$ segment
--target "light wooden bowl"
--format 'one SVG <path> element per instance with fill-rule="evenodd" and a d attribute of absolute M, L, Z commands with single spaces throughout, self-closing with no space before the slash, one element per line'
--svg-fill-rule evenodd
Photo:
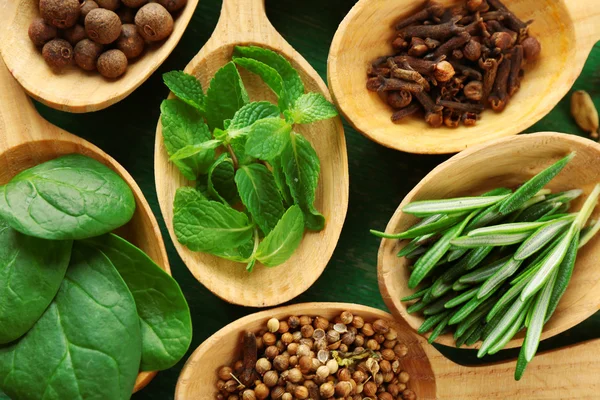
<path fill-rule="evenodd" d="M 287 262 L 275 268 L 266 268 L 258 264 L 252 273 L 248 273 L 242 264 L 229 261 L 204 253 L 193 252 L 178 242 L 173 230 L 173 200 L 178 187 L 194 185 L 185 179 L 170 161 L 164 146 L 160 121 L 157 128 L 155 158 L 155 175 L 158 197 L 162 213 L 172 239 L 179 254 L 193 275 L 214 294 L 231 303 L 247 306 L 264 307 L 280 304 L 297 296 L 309 288 L 321 274 L 328 262 L 338 241 L 348 206 L 348 164 L 344 134 L 340 117 L 308 125 L 297 126 L 296 130 L 311 142 L 321 160 L 321 170 L 315 206 L 326 217 L 326 227 L 320 232 L 306 232 L 300 247 Z M 308 91 L 320 92 L 330 99 L 325 85 L 315 70 L 277 33 L 268 20 L 265 13 L 264 0 L 224 0 L 220 20 L 211 38 L 184 70 L 197 76 L 204 88 L 208 88 L 210 80 L 216 71 L 230 60 L 235 45 L 251 44 L 266 47 L 278 52 L 288 59 L 298 71 Z M 276 102 L 274 95 L 259 78 L 240 68 L 242 77 L 252 100 L 265 99 Z"/>
<path fill-rule="evenodd" d="M 173 50 L 181 38 L 196 8 L 198 0 L 188 0 L 187 6 L 174 15 L 174 31 L 165 41 L 150 45 L 139 58 L 130 63 L 125 74 L 116 79 L 108 79 L 101 76 L 97 71 L 87 72 L 74 65 L 59 74 L 54 73 L 45 62 L 39 49 L 34 46 L 28 36 L 28 27 L 32 20 L 39 16 L 38 1 L 28 0 L 0 0 L 0 42 L 0 52 L 13 76 L 17 79 L 30 96 L 51 107 L 62 111 L 81 113 L 101 110 L 125 98 L 144 82 L 164 61 Z"/>
<path fill-rule="evenodd" d="M 136 200 L 136 210 L 131 221 L 115 232 L 140 248 L 166 272 L 171 273 L 168 258 L 159 226 L 140 188 L 128 172 L 115 160 L 97 147 L 51 124 L 39 115 L 31 102 L 17 82 L 10 75 L 0 56 L 0 103 L 2 107 L 0 111 L 0 184 L 4 184 L 21 171 L 61 156 L 76 153 L 86 155 L 108 166 L 120 175 L 130 185 Z M 141 372 L 136 382 L 135 391 L 140 390 L 149 383 L 157 372 Z"/>
<path fill-rule="evenodd" d="M 359 0 L 340 25 L 332 43 L 328 63 L 328 81 L 335 101 L 347 120 L 359 131 L 370 139 L 388 147 L 411 153 L 434 154 L 454 153 L 495 138 L 514 135 L 534 124 L 550 111 L 567 92 L 580 73 L 594 43 L 600 39 L 600 26 L 597 22 L 600 15 L 600 1 L 587 2 L 576 0 L 504 0 L 506 5 L 518 16 L 524 20 L 535 19 L 530 31 L 542 43 L 542 52 L 539 60 L 528 68 L 520 89 L 501 114 L 486 110 L 475 127 L 441 128 L 432 128 L 420 118 L 410 118 L 397 125 L 390 120 L 393 110 L 381 101 L 377 94 L 366 90 L 367 66 L 377 57 L 392 54 L 391 41 L 395 33 L 393 26 L 396 21 L 419 10 L 425 2 L 420 0 Z M 444 5 L 456 4 L 465 0 L 439 0 Z"/>
<path fill-rule="evenodd" d="M 462 152 L 435 168 L 406 196 L 391 219 L 386 229 L 387 233 L 404 231 L 418 219 L 400 211 L 407 203 L 418 200 L 450 198 L 465 195 L 479 194 L 496 187 L 516 187 L 560 158 L 573 151 L 578 152 L 564 170 L 546 186 L 556 191 L 580 188 L 585 192 L 573 207 L 577 210 L 585 197 L 600 180 L 600 144 L 572 135 L 556 133 L 538 133 L 496 140 Z M 572 327 L 590 316 L 600 309 L 600 271 L 597 267 L 597 258 L 600 251 L 600 239 L 596 237 L 580 250 L 571 282 L 554 315 L 544 327 L 542 339 L 554 336 Z M 380 290 L 388 307 L 396 317 L 404 320 L 416 331 L 424 320 L 420 315 L 407 313 L 407 303 L 400 302 L 401 298 L 413 292 L 407 285 L 409 274 L 407 258 L 397 258 L 397 252 L 408 242 L 384 239 L 381 243 L 378 258 L 378 274 Z M 436 343 L 454 347 L 453 334 L 446 334 L 439 337 Z M 520 346 L 524 340 L 521 333 L 508 343 L 507 348 Z M 596 209 L 594 216 L 600 214 Z"/>
<path fill-rule="evenodd" d="M 515 362 L 511 361 L 493 365 L 473 367 L 460 366 L 448 360 L 422 338 L 414 334 L 401 322 L 391 323 L 399 332 L 399 341 L 409 346 L 409 353 L 402 360 L 402 368 L 410 374 L 409 388 L 415 392 L 419 400 L 441 400 L 526 399 L 531 400 L 561 398 L 593 399 L 597 396 L 600 362 L 596 355 L 600 348 L 600 339 L 539 355 L 530 364 L 521 382 L 513 381 Z M 346 310 L 361 316 L 367 321 L 382 319 L 393 321 L 390 314 L 376 309 L 360 305 L 339 303 L 307 303 L 282 307 L 250 315 L 233 322 L 214 334 L 195 350 L 183 368 L 176 387 L 175 400 L 204 400 L 215 399 L 218 368 L 241 359 L 241 338 L 245 331 L 256 332 L 265 327 L 267 320 L 272 317 L 284 319 L 291 315 L 321 316 L 331 319 Z"/>

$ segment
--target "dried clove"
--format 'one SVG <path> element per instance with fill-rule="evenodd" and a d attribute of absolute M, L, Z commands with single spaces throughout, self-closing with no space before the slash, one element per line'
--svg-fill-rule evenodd
<path fill-rule="evenodd" d="M 412 104 L 400 110 L 393 113 L 391 119 L 393 123 L 398 123 L 400 122 L 407 117 L 415 114 L 420 111 L 421 108 L 416 104 Z"/>
<path fill-rule="evenodd" d="M 476 61 L 480 58 L 482 53 L 482 49 L 481 44 L 477 41 L 472 39 L 464 46 L 463 51 L 463 53 L 465 58 L 471 61 Z"/>
<path fill-rule="evenodd" d="M 435 104 L 435 103 L 432 99 L 427 93 L 423 92 L 416 92 L 418 93 L 414 93 L 414 96 L 427 112 L 441 112 L 443 108 L 443 106 Z"/>
<path fill-rule="evenodd" d="M 257 362 L 258 352 L 255 333 L 251 332 L 245 332 L 243 340 L 243 369 L 239 377 L 241 384 L 249 388 L 251 385 L 257 378 L 255 367 Z"/>
<path fill-rule="evenodd" d="M 524 58 L 529 62 L 535 61 L 538 58 L 541 51 L 541 44 L 536 38 L 532 37 L 528 37 L 521 42 L 524 52 Z"/>
<path fill-rule="evenodd" d="M 438 3 L 434 1 L 429 1 L 424 9 L 404 19 L 396 24 L 396 31 L 415 23 L 421 22 L 433 17 L 441 17 L 445 10 L 443 6 Z"/>
<path fill-rule="evenodd" d="M 483 79 L 483 83 L 482 98 L 487 100 L 492 90 L 494 85 L 499 64 L 498 60 L 493 58 L 489 58 L 484 61 L 480 59 L 479 61 L 479 65 L 485 72 Z"/>
<path fill-rule="evenodd" d="M 465 31 L 465 28 L 457 25 L 457 21 L 460 20 L 460 16 L 458 16 L 445 23 L 437 25 L 424 25 L 410 26 L 402 29 L 401 32 L 405 37 L 412 37 L 429 38 L 437 40 L 443 40 L 451 36 Z"/>
<path fill-rule="evenodd" d="M 431 126 L 435 128 L 440 127 L 442 126 L 443 122 L 443 118 L 442 111 L 437 111 L 439 112 L 427 112 L 425 116 L 425 121 Z"/>
<path fill-rule="evenodd" d="M 511 69 L 509 74 L 508 83 L 508 95 L 513 96 L 517 91 L 520 87 L 521 81 L 521 77 L 520 75 L 523 62 L 523 47 L 520 45 L 516 45 L 513 49 L 510 56 L 511 58 Z"/>
<path fill-rule="evenodd" d="M 474 101 L 478 101 L 482 100 L 483 96 L 483 86 L 481 81 L 471 81 L 463 88 L 463 92 L 467 99 Z"/>
<path fill-rule="evenodd" d="M 419 57 L 424 55 L 425 54 L 429 51 L 429 47 L 426 45 L 424 40 L 420 38 L 416 37 L 413 37 L 411 41 L 410 47 L 407 53 L 411 56 Z"/>
<path fill-rule="evenodd" d="M 513 45 L 513 39 L 509 33 L 503 31 L 499 31 L 492 34 L 490 41 L 494 47 L 499 49 L 502 51 L 507 49 Z"/>
<path fill-rule="evenodd" d="M 428 91 L 430 90 L 430 86 L 427 80 L 417 71 L 413 70 L 407 62 L 402 62 L 402 66 L 405 68 L 399 68 L 392 58 L 388 59 L 388 64 L 390 68 L 392 76 L 396 78 L 415 82 L 423 87 L 423 89 Z"/>
<path fill-rule="evenodd" d="M 405 90 L 400 90 L 402 91 L 392 92 L 388 93 L 387 99 L 387 103 L 393 108 L 398 109 L 403 108 L 409 105 L 412 101 L 412 96 L 410 92 Z"/>
<path fill-rule="evenodd" d="M 459 35 L 455 36 L 447 41 L 443 44 L 439 46 L 436 50 L 425 57 L 425 59 L 437 59 L 443 56 L 448 56 L 452 51 L 461 47 L 471 40 L 471 35 L 466 32 L 461 32 Z"/>
<path fill-rule="evenodd" d="M 444 125 L 451 128 L 455 128 L 459 126 L 461 119 L 461 114 L 449 109 L 447 110 L 445 109 L 443 113 L 443 117 Z"/>
<path fill-rule="evenodd" d="M 447 82 L 455 75 L 455 71 L 451 63 L 447 61 L 441 61 L 435 65 L 434 74 L 435 79 L 439 82 Z"/>
<path fill-rule="evenodd" d="M 455 111 L 466 112 L 479 113 L 483 111 L 485 107 L 481 104 L 476 104 L 456 102 L 455 101 L 439 100 L 437 103 L 445 108 L 448 108 Z"/>
<path fill-rule="evenodd" d="M 434 49 L 438 47 L 441 43 L 440 41 L 429 38 L 426 38 L 424 41 L 426 45 L 429 49 Z"/>
<path fill-rule="evenodd" d="M 497 112 L 503 111 L 506 105 L 508 98 L 507 88 L 508 80 L 511 68 L 511 60 L 508 58 L 504 58 L 498 67 L 496 79 L 494 83 L 493 92 L 489 99 L 489 102 L 493 110 Z"/>
<path fill-rule="evenodd" d="M 477 119 L 478 114 L 476 113 L 467 112 L 462 115 L 461 119 L 462 123 L 466 126 L 472 126 L 476 125 Z"/>
<path fill-rule="evenodd" d="M 409 82 L 401 79 L 391 78 L 386 78 L 380 76 L 379 79 L 382 85 L 378 90 L 389 91 L 393 91 L 404 90 L 408 91 L 412 93 L 422 92 L 424 90 L 423 86 L 413 82 Z"/>

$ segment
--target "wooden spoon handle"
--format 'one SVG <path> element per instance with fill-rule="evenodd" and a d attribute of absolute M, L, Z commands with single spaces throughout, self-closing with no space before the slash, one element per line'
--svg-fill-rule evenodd
<path fill-rule="evenodd" d="M 0 153 L 10 148 L 17 146 L 34 139 L 49 139 L 53 136 L 48 128 L 50 124 L 42 118 L 37 112 L 31 100 L 17 81 L 13 77 L 0 56 Z M 49 132 L 48 137 L 39 135 L 40 132 Z"/>
<path fill-rule="evenodd" d="M 600 1 L 569 0 L 565 0 L 565 4 L 571 15 L 571 19 L 576 33 L 576 43 L 570 44 L 577 49 L 577 57 L 582 66 L 587 58 L 594 44 L 600 40 L 600 23 L 597 22 L 600 20 Z"/>
<path fill-rule="evenodd" d="M 270 38 L 280 36 L 269 21 L 266 15 L 265 4 L 265 0 L 223 0 L 221 14 L 217 25 L 211 39 L 223 43 L 250 43 L 254 42 L 265 43 L 270 43 Z"/>
<path fill-rule="evenodd" d="M 515 361 L 477 367 L 467 367 L 454 364 L 430 346 L 425 348 L 435 374 L 438 400 L 521 399 L 597 399 L 600 388 L 600 340 L 596 339 L 561 349 L 557 349 L 537 355 L 529 365 L 521 381 L 514 381 Z"/>

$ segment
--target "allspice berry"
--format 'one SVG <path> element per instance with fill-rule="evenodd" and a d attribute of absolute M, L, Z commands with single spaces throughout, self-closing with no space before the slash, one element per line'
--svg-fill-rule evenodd
<path fill-rule="evenodd" d="M 125 55 L 122 51 L 115 49 L 109 50 L 101 54 L 97 62 L 97 68 L 100 73 L 105 77 L 110 78 L 116 78 L 122 75 L 126 71 L 128 63 L 127 59 Z"/>
<path fill-rule="evenodd" d="M 126 7 L 137 8 L 138 8 L 148 3 L 148 0 L 122 0 L 122 2 Z"/>
<path fill-rule="evenodd" d="M 29 27 L 28 32 L 29 37 L 33 43 L 37 46 L 42 46 L 51 40 L 57 37 L 58 32 L 56 27 L 48 23 L 42 18 L 35 18 L 31 23 Z"/>
<path fill-rule="evenodd" d="M 93 0 L 85 0 L 85 2 L 81 4 L 80 11 L 80 21 L 83 23 L 85 20 L 85 18 L 90 11 L 99 7 L 97 3 Z"/>
<path fill-rule="evenodd" d="M 81 25 L 77 24 L 72 27 L 65 30 L 62 35 L 65 40 L 66 40 L 74 46 L 80 41 L 86 38 L 86 33 L 84 27 Z"/>
<path fill-rule="evenodd" d="M 172 13 L 181 9 L 187 4 L 187 0 L 158 0 L 156 1 L 168 10 L 168 11 Z"/>
<path fill-rule="evenodd" d="M 121 33 L 116 43 L 116 47 L 123 52 L 128 59 L 134 58 L 138 56 L 143 52 L 144 48 L 145 42 L 139 33 L 136 26 L 132 24 L 124 24 L 121 29 Z"/>
<path fill-rule="evenodd" d="M 97 8 L 89 12 L 85 20 L 85 29 L 88 37 L 98 43 L 105 44 L 111 43 L 118 39 L 120 35 L 122 26 L 121 22 L 117 14 L 112 11 L 100 8 Z"/>
<path fill-rule="evenodd" d="M 120 6 L 121 0 L 95 0 L 101 8 L 102 8 L 113 11 L 117 10 Z"/>
<path fill-rule="evenodd" d="M 149 3 L 139 9 L 135 17 L 135 23 L 137 26 L 141 35 L 148 41 L 159 41 L 169 37 L 173 30 L 173 19 L 170 13 L 161 5 L 157 3 Z"/>
<path fill-rule="evenodd" d="M 81 68 L 88 71 L 92 71 L 96 69 L 97 60 L 103 50 L 103 45 L 95 42 L 89 39 L 83 39 L 75 45 L 74 51 L 74 55 L 75 63 Z"/>
<path fill-rule="evenodd" d="M 73 26 L 78 20 L 80 13 L 80 5 L 79 0 L 39 0 L 39 10 L 43 19 L 50 24 L 56 27 L 63 29 Z"/>
<path fill-rule="evenodd" d="M 73 48 L 70 43 L 63 39 L 53 39 L 45 44 L 42 51 L 43 58 L 46 62 L 53 70 L 58 71 L 62 70 L 65 67 L 70 64 L 73 58 Z"/>

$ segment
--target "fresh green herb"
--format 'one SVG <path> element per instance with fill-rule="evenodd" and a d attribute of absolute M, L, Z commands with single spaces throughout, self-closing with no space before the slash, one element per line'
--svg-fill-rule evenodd
<path fill-rule="evenodd" d="M 14 341 L 25 334 L 36 322 L 44 312 L 58 291 L 68 266 L 71 253 L 72 241 L 52 241 L 26 236 L 10 228 L 4 221 L 0 219 L 0 300 L 0 345 Z"/>
<path fill-rule="evenodd" d="M 94 398 L 127 400 L 131 397 L 140 364 L 142 344 L 140 322 L 133 297 L 111 262 L 99 251 L 81 243 L 74 243 L 69 267 L 58 294 L 31 330 L 20 340 L 0 349 L 0 381 L 3 391 L 13 399 L 43 400 L 47 398 L 50 392 L 52 397 L 61 399 Z"/>
<path fill-rule="evenodd" d="M 14 229 L 24 234 L 44 239 L 57 240 L 84 239 L 107 233 L 127 223 L 132 217 L 136 206 L 133 194 L 127 183 L 108 167 L 88 157 L 76 154 L 72 154 L 49 161 L 17 174 L 8 184 L 0 187 L 0 216 Z"/>
<path fill-rule="evenodd" d="M 338 116 L 335 107 L 320 93 L 304 93 L 304 85 L 298 73 L 285 58 L 273 51 L 255 46 L 235 47 L 232 63 L 228 63 L 215 74 L 205 96 L 195 77 L 179 72 L 165 74 L 164 81 L 178 99 L 167 100 L 161 105 L 164 143 L 170 158 L 186 178 L 197 181 L 198 193 L 178 190 L 174 204 L 174 229 L 179 241 L 193 251 L 207 252 L 220 257 L 247 264 L 247 269 L 251 270 L 257 260 L 268 266 L 279 265 L 289 258 L 298 244 L 298 232 L 274 228 L 302 221 L 305 229 L 319 231 L 325 227 L 325 217 L 314 207 L 320 171 L 320 160 L 310 142 L 294 131 L 294 124 L 308 124 Z M 278 97 L 278 105 L 265 101 L 249 102 L 247 93 L 236 66 L 246 69 L 262 78 Z M 285 248 L 274 249 L 276 243 L 286 243 Z M 301 212 L 303 218 L 298 218 L 295 205 Z M 280 237 L 273 237 L 275 230 Z"/>
<path fill-rule="evenodd" d="M 600 222 L 588 221 L 600 198 L 600 184 L 595 186 L 578 212 L 569 213 L 570 203 L 581 195 L 582 191 L 578 189 L 555 193 L 544 187 L 574 157 L 573 153 L 535 176 L 511 194 L 510 190 L 502 188 L 474 197 L 416 201 L 403 207 L 404 212 L 423 218 L 401 233 L 371 231 L 371 233 L 386 240 L 410 240 L 397 255 L 409 259 L 410 276 L 406 285 L 412 289 L 419 286 L 419 290 L 412 295 L 405 296 L 401 301 L 417 300 L 407 308 L 408 313 L 420 313 L 425 319 L 418 332 L 423 334 L 433 330 L 429 338 L 430 342 L 444 333 L 453 332 L 457 347 L 482 341 L 478 355 L 494 354 L 504 348 L 517 333 L 526 328 L 526 339 L 519 358 L 515 379 L 521 378 L 527 365 L 535 355 L 544 327 L 554 312 L 569 283 L 574 269 L 578 249 L 593 238 L 600 230 Z"/>
<path fill-rule="evenodd" d="M 141 371 L 165 370 L 173 366 L 184 356 L 190 345 L 192 337 L 192 325 L 189 308 L 177 282 L 157 265 L 142 251 L 123 239 L 113 234 L 109 234 L 89 240 L 85 242 L 100 251 L 108 258 L 122 277 L 133 296 L 141 323 L 142 346 Z"/>

